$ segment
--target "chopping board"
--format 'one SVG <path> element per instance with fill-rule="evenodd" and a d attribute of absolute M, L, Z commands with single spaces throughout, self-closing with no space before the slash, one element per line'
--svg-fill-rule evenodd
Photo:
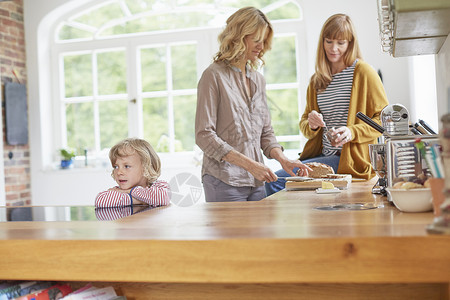
<path fill-rule="evenodd" d="M 352 180 L 352 176 L 345 174 L 333 174 L 333 176 L 338 178 L 318 178 L 296 177 L 290 177 L 286 178 L 286 190 L 314 190 L 322 187 L 322 182 L 326 181 L 332 183 L 336 188 L 343 189 L 347 189 Z"/>

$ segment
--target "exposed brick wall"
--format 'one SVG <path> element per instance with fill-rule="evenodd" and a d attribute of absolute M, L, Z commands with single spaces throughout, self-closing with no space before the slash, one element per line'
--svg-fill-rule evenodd
<path fill-rule="evenodd" d="M 29 145 L 8 145 L 6 141 L 5 128 L 5 111 L 4 86 L 5 82 L 19 82 L 26 85 L 27 81 L 26 59 L 24 35 L 23 12 L 23 0 L 14 0 L 12 1 L 0 2 L 0 65 L 1 69 L 2 95 L 3 132 L 5 181 L 6 205 L 24 205 L 31 204 L 30 175 L 30 156 Z"/>

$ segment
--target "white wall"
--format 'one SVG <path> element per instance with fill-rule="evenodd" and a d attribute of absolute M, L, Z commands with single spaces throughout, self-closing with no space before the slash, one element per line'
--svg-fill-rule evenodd
<path fill-rule="evenodd" d="M 30 114 L 30 139 L 32 204 L 37 205 L 43 205 L 47 204 L 56 205 L 68 204 L 73 205 L 92 205 L 95 195 L 100 191 L 112 186 L 113 182 L 109 174 L 109 167 L 92 168 L 68 170 L 46 170 L 46 166 L 51 164 L 52 155 L 47 155 L 52 152 L 51 125 L 52 112 L 51 105 L 51 88 L 48 83 L 50 74 L 45 70 L 39 70 L 36 62 L 41 61 L 45 66 L 49 66 L 51 52 L 47 47 L 53 28 L 51 27 L 52 21 L 62 14 L 68 13 L 74 7 L 99 2 L 95 0 L 47 0 L 43 1 L 29 0 L 24 0 L 24 19 L 27 54 L 28 87 Z M 303 8 L 307 32 L 306 48 L 309 64 L 303 67 L 308 70 L 308 77 L 314 72 L 314 62 L 319 33 L 324 21 L 332 14 L 341 12 L 349 14 L 354 21 L 358 34 L 364 58 L 368 62 L 383 73 L 384 82 L 388 97 L 391 103 L 400 103 L 408 107 L 411 91 L 411 85 L 409 80 L 410 64 L 410 58 L 393 58 L 381 50 L 378 28 L 376 1 L 344 0 L 337 1 L 333 0 L 297 0 Z M 186 170 L 200 176 L 200 167 L 190 159 L 180 159 L 178 167 L 170 169 L 163 167 L 162 179 L 169 181 L 175 175 Z M 171 157 L 162 157 L 162 166 L 167 161 L 172 161 Z M 63 4 L 69 4 L 63 9 L 57 8 Z M 37 39 L 38 32 L 43 33 L 42 38 Z"/>
<path fill-rule="evenodd" d="M 450 34 L 446 40 L 444 44 L 436 57 L 436 77 L 437 97 L 438 111 L 439 119 L 445 114 L 450 112 Z"/>

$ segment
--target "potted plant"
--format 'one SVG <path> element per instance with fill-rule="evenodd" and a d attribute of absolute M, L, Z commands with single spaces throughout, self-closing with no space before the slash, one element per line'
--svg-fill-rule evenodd
<path fill-rule="evenodd" d="M 73 150 L 67 149 L 60 149 L 61 161 L 61 168 L 63 169 L 67 169 L 71 167 L 73 163 L 73 158 L 75 157 L 75 153 Z"/>

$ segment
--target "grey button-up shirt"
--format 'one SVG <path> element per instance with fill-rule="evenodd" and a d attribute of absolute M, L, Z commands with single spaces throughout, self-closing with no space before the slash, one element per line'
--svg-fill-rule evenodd
<path fill-rule="evenodd" d="M 282 147 L 277 143 L 271 123 L 265 90 L 266 82 L 262 74 L 247 67 L 246 76 L 250 79 L 251 99 L 246 92 L 240 69 L 223 62 L 215 62 L 205 70 L 198 84 L 197 106 L 195 126 L 196 143 L 204 151 L 202 170 L 202 175 L 207 174 L 215 177 L 232 186 L 262 186 L 263 182 L 256 179 L 251 174 L 242 168 L 222 160 L 225 155 L 233 149 L 254 160 L 263 163 L 261 149 L 266 157 L 270 158 L 270 151 L 275 147 Z"/>

